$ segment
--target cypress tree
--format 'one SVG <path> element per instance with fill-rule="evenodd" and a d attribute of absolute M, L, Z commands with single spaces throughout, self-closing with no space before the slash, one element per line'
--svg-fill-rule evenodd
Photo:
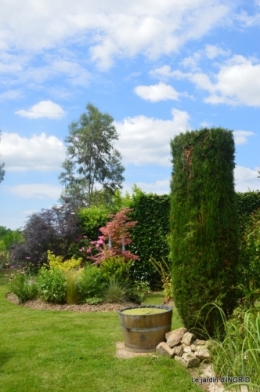
<path fill-rule="evenodd" d="M 211 337 L 221 325 L 220 313 L 215 310 L 209 313 L 208 303 L 215 303 L 221 307 L 227 316 L 231 314 L 236 305 L 236 293 L 234 288 L 236 280 L 235 269 L 238 257 L 237 230 L 237 215 L 233 171 L 235 166 L 234 159 L 235 148 L 232 131 L 220 128 L 204 129 L 188 132 L 174 138 L 171 143 L 173 169 L 171 183 L 171 211 L 170 215 L 171 235 L 171 251 L 173 262 L 173 279 L 175 304 L 184 324 L 188 329 L 204 325 Z"/>

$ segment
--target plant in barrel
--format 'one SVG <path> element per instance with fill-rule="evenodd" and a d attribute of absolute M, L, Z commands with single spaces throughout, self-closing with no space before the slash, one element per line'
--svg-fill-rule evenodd
<path fill-rule="evenodd" d="M 236 265 L 238 257 L 237 230 L 237 215 L 233 171 L 235 166 L 234 159 L 235 148 L 232 131 L 220 128 L 204 129 L 188 132 L 175 137 L 171 142 L 171 146 L 173 167 L 171 183 L 171 210 L 170 214 L 171 236 L 171 251 L 173 262 L 172 279 L 173 277 L 174 300 L 185 327 L 190 328 L 203 326 L 211 336 L 221 329 L 222 322 L 219 312 L 209 304 L 214 303 L 222 308 L 227 316 L 231 314 L 236 304 L 237 299 L 235 287 L 236 283 Z"/>

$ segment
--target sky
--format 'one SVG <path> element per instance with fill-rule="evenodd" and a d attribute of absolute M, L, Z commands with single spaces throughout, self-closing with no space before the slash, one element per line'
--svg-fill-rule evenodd
<path fill-rule="evenodd" d="M 87 103 L 91 103 L 104 113 L 110 113 L 120 138 L 113 145 L 122 153 L 122 163 L 125 168 L 123 192 L 131 190 L 134 183 L 147 193 L 168 194 L 170 189 L 171 161 L 170 140 L 180 133 L 205 127 L 222 127 L 233 131 L 236 148 L 234 174 L 236 191 L 243 192 L 260 189 L 260 179 L 257 174 L 260 169 L 260 39 L 260 0 L 134 0 L 54 0 L 0 0 L 0 128 L 2 132 L 0 146 L 0 163 L 5 162 L 5 178 L 0 184 L 0 225 L 13 229 L 22 228 L 30 214 L 57 204 L 62 190 L 58 177 L 62 170 L 61 166 L 66 157 L 66 145 L 64 140 L 69 134 L 69 123 L 77 121 L 86 108 Z"/>

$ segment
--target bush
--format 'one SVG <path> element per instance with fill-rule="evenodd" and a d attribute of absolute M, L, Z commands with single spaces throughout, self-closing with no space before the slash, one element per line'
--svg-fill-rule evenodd
<path fill-rule="evenodd" d="M 170 212 L 170 200 L 169 195 L 146 194 L 139 190 L 139 192 L 135 192 L 131 204 L 131 208 L 134 210 L 128 215 L 134 220 L 139 222 L 131 231 L 132 243 L 128 246 L 131 252 L 140 256 L 140 260 L 136 263 L 134 263 L 131 269 L 131 278 L 134 282 L 136 280 L 143 281 L 148 281 L 153 289 L 161 288 L 161 281 L 160 276 L 149 261 L 151 256 L 157 260 L 165 259 L 168 263 L 169 254 L 170 250 L 168 238 L 170 230 L 169 218 Z"/>
<path fill-rule="evenodd" d="M 109 281 L 108 285 L 104 293 L 104 298 L 105 302 L 112 303 L 122 303 L 127 301 L 129 297 L 129 291 L 126 285 L 121 282 L 120 282 L 114 278 L 110 278 Z"/>
<path fill-rule="evenodd" d="M 260 323 L 260 308 L 244 311 L 240 308 L 236 308 L 231 318 L 227 321 L 223 311 L 222 313 L 225 329 L 225 337 L 223 341 L 217 340 L 213 341 L 211 347 L 211 352 L 214 370 L 216 374 L 221 376 L 228 375 L 231 377 L 236 377 L 239 375 L 250 378 L 250 383 L 244 383 L 250 391 L 259 391 L 260 379 Z"/>
<path fill-rule="evenodd" d="M 123 210 L 114 214 L 110 214 L 109 217 L 112 218 L 112 222 L 107 223 L 106 227 L 102 227 L 99 229 L 103 236 L 100 236 L 98 241 L 92 241 L 91 244 L 95 244 L 94 252 L 95 254 L 87 257 L 90 260 L 95 261 L 96 264 L 100 264 L 107 259 L 113 256 L 119 256 L 125 260 L 126 262 L 130 260 L 137 260 L 140 258 L 133 254 L 128 250 L 126 250 L 127 246 L 132 242 L 129 230 L 135 226 L 137 222 L 132 222 L 127 214 L 132 210 L 128 208 L 124 208 Z M 103 241 L 108 241 L 108 244 L 107 244 Z"/>
<path fill-rule="evenodd" d="M 20 271 L 15 274 L 11 281 L 11 290 L 18 298 L 20 302 L 23 302 L 36 298 L 37 294 L 37 288 L 34 277 L 26 274 L 24 271 Z"/>
<path fill-rule="evenodd" d="M 71 269 L 66 271 L 65 270 L 66 282 L 66 300 L 67 304 L 76 304 L 79 300 L 78 281 L 79 281 L 82 270 L 75 270 Z"/>
<path fill-rule="evenodd" d="M 79 294 L 80 301 L 85 303 L 86 299 L 97 297 L 102 299 L 104 290 L 108 284 L 102 275 L 100 268 L 96 266 L 87 265 L 83 269 L 79 278 L 77 286 Z"/>
<path fill-rule="evenodd" d="M 232 314 L 237 302 L 237 292 L 234 288 L 237 282 L 236 267 L 238 258 L 237 227 L 237 208 L 234 187 L 233 171 L 235 166 L 234 159 L 234 144 L 232 132 L 224 129 L 219 128 L 205 129 L 199 131 L 189 132 L 177 136 L 171 143 L 173 162 L 173 167 L 171 187 L 171 246 L 173 265 L 172 275 L 173 279 L 174 300 L 185 327 L 189 329 L 198 324 L 204 324 L 205 314 L 200 311 L 205 304 L 215 303 L 222 307 L 226 315 Z M 222 322 L 218 312 L 212 311 L 207 321 L 208 332 L 211 336 Z"/>
<path fill-rule="evenodd" d="M 47 210 L 42 210 L 41 212 L 32 214 L 28 219 L 22 233 L 24 238 L 24 243 L 12 245 L 10 253 L 10 259 L 13 265 L 18 265 L 22 262 L 26 264 L 28 260 L 37 267 L 47 262 L 47 249 L 56 254 L 62 255 L 64 260 L 67 258 L 69 249 L 74 240 L 82 234 L 81 230 L 78 225 L 76 214 L 73 214 L 71 210 L 66 208 L 54 208 Z"/>
<path fill-rule="evenodd" d="M 103 262 L 100 266 L 100 270 L 102 275 L 107 282 L 110 278 L 114 278 L 115 279 L 119 282 L 128 282 L 129 280 L 129 271 L 131 267 L 132 263 L 131 261 L 127 262 L 125 262 L 123 258 L 119 256 L 115 256 L 109 258 Z"/>
<path fill-rule="evenodd" d="M 67 287 L 65 274 L 60 270 L 56 268 L 48 269 L 42 267 L 39 272 L 36 281 L 39 295 L 42 300 L 53 303 L 59 303 L 61 304 L 66 302 Z"/>
<path fill-rule="evenodd" d="M 63 257 L 61 256 L 55 256 L 52 252 L 48 250 L 47 252 L 48 262 L 51 269 L 55 268 L 60 270 L 63 271 L 67 271 L 75 268 L 80 266 L 82 262 L 82 258 L 76 259 L 72 257 L 71 259 L 63 261 Z"/>
<path fill-rule="evenodd" d="M 103 206 L 92 206 L 89 208 L 83 208 L 78 211 L 78 218 L 80 226 L 82 230 L 91 240 L 95 240 L 99 235 L 99 228 L 103 226 L 107 223 L 109 219 L 108 217 L 109 211 L 107 207 Z"/>
<path fill-rule="evenodd" d="M 253 307 L 257 299 L 260 298 L 260 208 L 254 212 L 247 221 L 244 228 L 244 234 L 242 239 L 239 244 L 240 248 L 239 278 L 239 287 L 242 292 L 242 300 L 245 307 L 248 308 Z"/>

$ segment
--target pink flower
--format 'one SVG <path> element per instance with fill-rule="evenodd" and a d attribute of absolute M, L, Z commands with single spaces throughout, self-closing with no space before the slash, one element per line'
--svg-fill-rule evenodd
<path fill-rule="evenodd" d="M 89 247 L 86 252 L 89 253 L 91 253 L 92 248 L 90 247 Z"/>
<path fill-rule="evenodd" d="M 83 236 L 83 238 L 89 238 L 87 236 Z"/>

